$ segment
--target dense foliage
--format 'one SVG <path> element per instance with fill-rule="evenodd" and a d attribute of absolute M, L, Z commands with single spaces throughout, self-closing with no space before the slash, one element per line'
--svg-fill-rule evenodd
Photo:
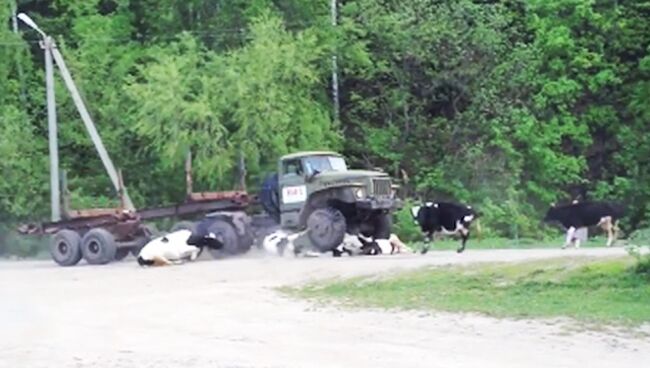
<path fill-rule="evenodd" d="M 178 201 L 184 191 L 183 158 L 189 148 L 194 152 L 198 189 L 229 189 L 235 186 L 238 157 L 245 157 L 249 188 L 256 187 L 278 155 L 295 150 L 328 148 L 344 151 L 356 167 L 382 167 L 403 183 L 405 195 L 417 198 L 452 198 L 470 202 L 484 213 L 482 227 L 496 236 L 539 236 L 539 217 L 549 202 L 583 198 L 615 198 L 629 205 L 628 230 L 646 226 L 650 218 L 650 91 L 650 1 L 572 0 L 339 0 L 339 25 L 330 26 L 330 1 L 298 0 L 16 0 L 5 0 L 0 9 L 0 111 L 0 223 L 49 215 L 47 143 L 43 62 L 37 34 L 21 24 L 14 34 L 11 10 L 24 11 L 55 38 L 79 86 L 116 165 L 121 167 L 136 207 Z M 67 170 L 75 207 L 106 205 L 115 198 L 110 183 L 61 80 L 56 77 L 61 164 Z M 341 88 L 339 120 L 334 116 L 331 89 L 332 54 L 337 53 Z"/>

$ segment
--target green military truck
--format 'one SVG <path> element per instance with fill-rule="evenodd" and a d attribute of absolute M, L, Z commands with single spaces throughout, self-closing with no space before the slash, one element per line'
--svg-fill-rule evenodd
<path fill-rule="evenodd" d="M 312 245 L 321 252 L 328 251 L 342 243 L 345 233 L 360 234 L 386 240 L 390 236 L 393 210 L 401 207 L 401 202 L 396 196 L 396 187 L 386 173 L 377 171 L 355 170 L 349 169 L 343 156 L 335 152 L 321 151 L 308 151 L 295 153 L 281 157 L 278 164 L 278 172 L 268 177 L 263 184 L 260 196 L 260 201 L 267 213 L 277 221 L 283 229 L 298 231 L 307 230 L 308 237 Z"/>

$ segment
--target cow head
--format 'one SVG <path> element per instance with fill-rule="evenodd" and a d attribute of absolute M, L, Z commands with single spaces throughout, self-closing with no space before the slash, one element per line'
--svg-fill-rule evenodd
<path fill-rule="evenodd" d="M 203 248 L 206 247 L 213 249 L 219 249 L 223 248 L 223 243 L 215 233 L 211 232 L 205 227 L 197 226 L 195 230 L 191 234 L 186 243 L 186 244 L 195 246 L 199 248 L 202 253 Z"/>

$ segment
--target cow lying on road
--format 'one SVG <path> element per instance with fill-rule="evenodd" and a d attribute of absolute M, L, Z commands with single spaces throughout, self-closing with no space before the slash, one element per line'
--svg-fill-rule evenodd
<path fill-rule="evenodd" d="M 201 248 L 193 245 L 188 245 L 187 242 L 191 234 L 190 230 L 180 230 L 152 240 L 141 249 L 137 259 L 139 266 L 162 266 L 176 264 L 181 264 L 186 260 L 194 261 L 200 254 Z"/>
<path fill-rule="evenodd" d="M 612 246 L 618 235 L 618 222 L 625 213 L 624 207 L 618 204 L 609 202 L 574 202 L 570 204 L 557 206 L 552 205 L 547 212 L 543 220 L 546 222 L 559 222 L 567 231 L 566 240 L 562 248 L 565 248 L 573 243 L 575 239 L 574 235 L 578 229 L 591 226 L 600 226 L 608 233 L 607 247 Z M 579 240 L 577 240 L 576 247 L 579 247 Z"/>
<path fill-rule="evenodd" d="M 411 208 L 412 215 L 415 221 L 425 235 L 426 244 L 421 253 L 426 254 L 429 249 L 429 244 L 435 234 L 443 234 L 448 235 L 460 233 L 462 240 L 461 245 L 456 252 L 460 253 L 463 252 L 466 246 L 466 242 L 470 234 L 469 228 L 471 224 L 479 215 L 469 206 L 463 204 L 448 202 L 427 202 L 420 206 L 415 206 Z"/>
<path fill-rule="evenodd" d="M 354 240 L 355 238 L 360 245 L 360 254 L 367 255 L 377 255 L 386 252 L 389 248 L 391 254 L 406 252 L 410 252 L 410 250 L 399 238 L 396 234 L 392 233 L 388 239 L 374 239 L 366 237 L 361 234 L 354 236 L 350 236 Z M 346 238 L 350 235 L 346 234 Z"/>
<path fill-rule="evenodd" d="M 395 253 L 408 252 L 408 248 L 395 234 L 391 234 L 390 239 L 380 240 L 375 240 L 360 235 L 352 235 L 346 233 L 343 242 L 337 247 L 332 250 L 333 257 L 339 257 L 344 254 L 351 256 L 356 255 L 378 255 L 384 252 L 383 248 L 390 249 L 391 254 Z M 321 255 L 316 252 L 306 251 L 305 244 L 305 231 L 293 234 L 290 234 L 282 230 L 278 230 L 265 237 L 262 243 L 265 250 L 268 254 L 282 256 L 286 253 L 293 253 L 295 257 L 301 255 L 314 256 Z"/>

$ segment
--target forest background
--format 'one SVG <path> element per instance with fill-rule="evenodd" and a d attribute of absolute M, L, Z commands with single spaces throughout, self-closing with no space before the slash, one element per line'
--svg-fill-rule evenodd
<path fill-rule="evenodd" d="M 11 230 L 20 221 L 46 220 L 49 216 L 49 173 L 43 61 L 38 34 L 12 19 L 15 12 L 25 12 L 57 41 L 114 161 L 123 170 L 125 181 L 136 207 L 176 203 L 185 195 L 183 164 L 186 151 L 193 150 L 196 190 L 229 190 L 236 186 L 239 156 L 245 157 L 248 188 L 254 192 L 266 174 L 275 170 L 277 156 L 297 150 L 330 149 L 343 152 L 353 168 L 382 168 L 401 183 L 403 197 L 414 199 L 451 199 L 470 203 L 481 211 L 484 237 L 542 238 L 551 231 L 539 222 L 550 203 L 592 199 L 618 200 L 629 208 L 623 226 L 627 233 L 650 226 L 650 41 L 650 0 L 338 0 L 337 26 L 332 25 L 330 0 L 1 0 L 0 11 L 0 115 L 0 252 L 35 253 L 37 244 L 21 242 Z M 55 76 L 61 167 L 66 170 L 74 208 L 115 205 L 114 191 L 61 79 Z M 417 237 L 407 212 L 398 213 L 397 231 L 409 241 Z M 340 95 L 337 115 L 332 93 L 332 55 L 336 56 Z"/>

